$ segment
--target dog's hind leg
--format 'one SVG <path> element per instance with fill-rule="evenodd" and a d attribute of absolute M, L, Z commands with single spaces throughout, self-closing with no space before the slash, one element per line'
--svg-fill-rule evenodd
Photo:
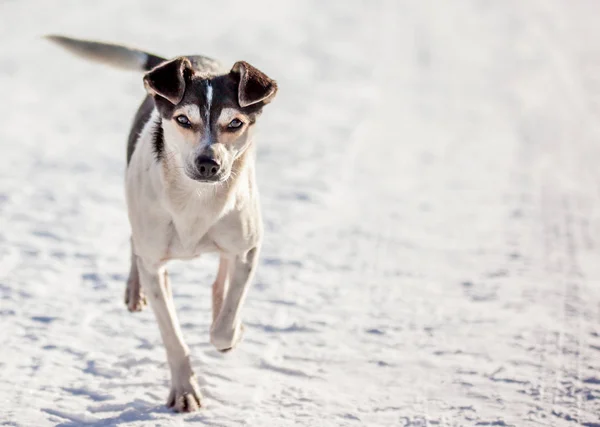
<path fill-rule="evenodd" d="M 201 395 L 196 378 L 191 366 L 188 346 L 184 342 L 178 319 L 176 315 L 168 277 L 164 268 L 151 268 L 138 257 L 137 263 L 142 286 L 154 312 L 166 351 L 171 374 L 171 390 L 166 404 L 179 412 L 193 412 L 201 406 Z"/>
<path fill-rule="evenodd" d="M 253 248 L 245 254 L 232 258 L 229 262 L 230 266 L 229 268 L 230 282 L 228 287 L 225 292 L 223 300 L 218 314 L 212 325 L 210 334 L 211 342 L 218 350 L 223 352 L 231 349 L 241 340 L 243 333 L 243 326 L 241 320 L 241 310 L 258 261 L 259 248 Z"/>
<path fill-rule="evenodd" d="M 137 312 L 142 311 L 147 304 L 146 298 L 141 287 L 138 269 L 136 259 L 133 249 L 133 242 L 131 242 L 131 264 L 129 276 L 127 280 L 125 292 L 125 304 L 130 312 Z"/>

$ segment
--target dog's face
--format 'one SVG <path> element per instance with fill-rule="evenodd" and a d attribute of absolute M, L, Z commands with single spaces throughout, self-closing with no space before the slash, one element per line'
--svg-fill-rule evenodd
<path fill-rule="evenodd" d="M 169 151 L 166 156 L 178 156 L 179 163 L 188 177 L 196 181 L 213 183 L 226 181 L 230 177 L 234 161 L 251 145 L 253 127 L 264 106 L 274 98 L 277 91 L 277 84 L 263 73 L 246 62 L 240 61 L 235 64 L 229 74 L 214 76 L 203 76 L 195 73 L 189 60 L 184 56 L 160 65 L 144 75 L 144 83 L 148 93 L 154 97 L 155 104 L 161 116 L 164 138 Z"/>

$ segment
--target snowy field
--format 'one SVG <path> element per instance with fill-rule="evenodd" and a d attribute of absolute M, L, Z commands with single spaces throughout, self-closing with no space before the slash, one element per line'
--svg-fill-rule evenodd
<path fill-rule="evenodd" d="M 0 1 L 0 425 L 11 426 L 289 426 L 600 426 L 600 34 L 598 1 L 324 1 L 180 2 L 117 0 L 95 1 Z M 79 61 L 39 38 L 49 32 L 130 44 L 168 56 L 199 52 L 230 62 L 244 58 L 280 82 L 278 99 L 266 108 L 260 124 L 258 171 L 267 233 L 259 271 L 245 307 L 246 339 L 233 353 L 220 354 L 209 345 L 210 287 L 216 273 L 217 259 L 209 256 L 190 263 L 174 263 L 170 268 L 177 308 L 205 399 L 202 411 L 181 416 L 165 409 L 169 378 L 164 351 L 151 310 L 128 314 L 122 299 L 129 262 L 129 230 L 124 199 L 125 140 L 132 117 L 143 95 L 141 76 Z"/>

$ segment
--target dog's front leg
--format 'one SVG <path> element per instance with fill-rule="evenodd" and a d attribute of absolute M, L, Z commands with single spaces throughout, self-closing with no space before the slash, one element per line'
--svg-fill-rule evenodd
<path fill-rule="evenodd" d="M 137 262 L 142 286 L 154 312 L 166 351 L 171 374 L 171 390 L 166 404 L 179 412 L 191 412 L 197 410 L 200 406 L 201 394 L 190 362 L 189 349 L 183 339 L 182 334 L 176 314 L 167 273 L 164 268 L 154 269 L 149 267 L 138 257 Z"/>
<path fill-rule="evenodd" d="M 211 343 L 220 351 L 227 351 L 234 347 L 241 339 L 243 332 L 243 328 L 240 317 L 243 304 L 251 281 L 257 266 L 259 248 L 255 247 L 243 255 L 233 257 L 229 262 L 230 267 L 230 281 L 225 293 L 219 312 L 213 323 L 211 330 Z"/>
<path fill-rule="evenodd" d="M 213 318 L 212 317 L 213 326 L 220 312 L 224 296 L 229 286 L 229 260 L 223 253 L 220 257 L 219 266 L 217 276 L 212 287 L 212 310 Z"/>

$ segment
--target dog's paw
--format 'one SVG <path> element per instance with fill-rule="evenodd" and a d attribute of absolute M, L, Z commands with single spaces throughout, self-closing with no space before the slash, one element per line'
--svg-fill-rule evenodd
<path fill-rule="evenodd" d="M 195 377 L 193 377 L 185 384 L 173 384 L 167 401 L 167 406 L 177 412 L 194 412 L 201 408 L 201 394 Z"/>
<path fill-rule="evenodd" d="M 147 301 L 145 296 L 138 281 L 132 281 L 130 278 L 127 282 L 125 293 L 125 304 L 130 312 L 139 312 L 143 310 L 147 304 Z"/>
<path fill-rule="evenodd" d="M 240 323 L 238 326 L 232 329 L 228 328 L 224 330 L 218 327 L 211 329 L 210 337 L 210 341 L 217 350 L 224 353 L 229 351 L 233 349 L 238 343 L 242 341 L 243 335 L 245 330 L 244 325 Z"/>

